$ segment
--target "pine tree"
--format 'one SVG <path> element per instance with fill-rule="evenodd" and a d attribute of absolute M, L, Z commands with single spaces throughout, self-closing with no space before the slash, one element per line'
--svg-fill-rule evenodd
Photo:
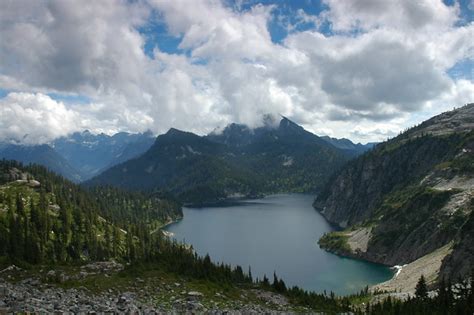
<path fill-rule="evenodd" d="M 421 299 L 426 299 L 428 296 L 428 291 L 426 281 L 424 275 L 421 275 L 415 288 L 415 294 L 416 298 Z"/>

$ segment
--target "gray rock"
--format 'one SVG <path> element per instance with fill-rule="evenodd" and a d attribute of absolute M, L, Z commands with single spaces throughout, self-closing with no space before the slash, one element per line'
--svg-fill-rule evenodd
<path fill-rule="evenodd" d="M 14 265 L 10 265 L 10 266 L 6 268 L 1 271 L 0 272 L 1 273 L 11 272 L 18 271 L 22 271 L 22 269 Z"/>
<path fill-rule="evenodd" d="M 203 294 L 197 291 L 191 291 L 186 294 L 190 297 L 202 297 L 203 295 Z"/>
<path fill-rule="evenodd" d="M 9 290 L 8 289 L 5 285 L 1 284 L 0 285 L 0 298 L 7 296 L 9 294 Z"/>

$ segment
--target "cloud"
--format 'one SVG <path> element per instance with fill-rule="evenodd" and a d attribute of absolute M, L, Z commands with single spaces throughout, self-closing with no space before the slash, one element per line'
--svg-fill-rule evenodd
<path fill-rule="evenodd" d="M 447 6 L 440 0 L 387 0 L 383 1 L 373 0 L 345 1 L 331 0 L 323 0 L 331 9 L 327 12 L 326 17 L 332 24 L 334 31 L 351 31 L 355 29 L 360 29 L 366 31 L 375 28 L 385 28 L 402 29 L 406 31 L 430 31 L 450 28 L 458 20 L 459 10 L 459 6 L 456 1 L 453 6 Z"/>
<path fill-rule="evenodd" d="M 81 129 L 78 124 L 77 113 L 67 108 L 63 103 L 52 100 L 49 96 L 38 93 L 37 94 L 25 93 L 9 93 L 6 97 L 0 100 L 0 138 L 14 142 L 19 142 L 29 144 L 45 143 L 59 137 Z"/>
<path fill-rule="evenodd" d="M 320 77 L 320 87 L 326 93 L 333 104 L 354 111 L 371 111 L 374 118 L 379 117 L 383 118 L 383 113 L 387 111 L 393 112 L 393 108 L 401 112 L 412 111 L 420 108 L 425 100 L 434 99 L 450 87 L 451 81 L 441 69 L 434 67 L 432 57 L 427 53 L 426 45 L 419 43 L 407 44 L 403 37 L 384 31 L 377 31 L 355 38 L 328 38 L 316 33 L 309 32 L 292 36 L 288 40 L 288 45 L 305 52 L 311 59 L 311 65 L 319 70 L 316 75 Z"/>
<path fill-rule="evenodd" d="M 75 92 L 83 90 L 93 92 L 101 88 L 108 89 L 107 83 L 112 80 L 129 79 L 142 75 L 134 71 L 141 70 L 145 57 L 141 48 L 143 40 L 134 27 L 145 21 L 146 13 L 140 6 L 117 1 L 89 1 L 85 3 L 71 0 L 61 1 L 44 1 L 31 3 L 31 1 L 21 0 L 17 1 L 4 1 L 0 4 L 2 12 L 0 36 L 2 40 L 0 55 L 2 62 L 2 73 L 16 78 L 32 87 L 63 91 Z"/>
<path fill-rule="evenodd" d="M 282 114 L 317 132 L 360 139 L 376 140 L 389 133 L 374 132 L 370 139 L 369 130 L 404 129 L 419 113 L 436 114 L 446 107 L 443 102 L 457 102 L 457 106 L 473 100 L 472 80 L 453 80 L 446 71 L 463 60 L 473 57 L 473 40 L 474 24 L 457 25 L 460 18 L 460 5 L 447 6 L 439 0 L 407 1 L 324 1 L 328 9 L 316 16 L 297 9 L 296 22 L 314 24 L 314 28 L 303 31 L 293 28 L 281 43 L 272 43 L 270 25 L 279 4 L 267 5 L 255 4 L 244 10 L 217 0 L 175 1 L 153 0 L 130 1 L 122 0 L 88 1 L 57 0 L 35 1 L 0 1 L 0 89 L 18 91 L 20 95 L 44 99 L 46 93 L 58 93 L 86 96 L 90 103 L 59 102 L 49 99 L 50 107 L 35 107 L 39 112 L 55 111 L 55 106 L 75 117 L 74 124 L 36 138 L 38 142 L 82 127 L 98 132 L 135 131 L 151 130 L 160 134 L 172 126 L 202 134 L 231 122 L 238 122 L 258 126 L 265 113 Z M 152 45 L 154 50 L 145 54 L 144 48 L 150 37 L 138 31 L 153 24 L 164 25 L 169 35 L 179 40 L 178 49 L 174 54 L 160 50 L 160 37 Z M 26 127 L 3 120 L 0 136 L 18 139 L 31 131 Z M 4 108 L 22 107 L 22 99 L 10 95 L 1 101 Z M 322 33 L 318 26 L 330 22 L 332 33 Z M 8 133 L 13 128 L 19 132 Z"/>

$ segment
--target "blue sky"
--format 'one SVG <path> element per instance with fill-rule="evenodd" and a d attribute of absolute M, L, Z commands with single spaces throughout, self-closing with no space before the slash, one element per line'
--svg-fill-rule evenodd
<path fill-rule="evenodd" d="M 250 10 L 254 5 L 274 6 L 272 13 L 272 18 L 268 23 L 268 30 L 270 33 L 272 41 L 276 44 L 282 44 L 289 33 L 293 33 L 310 30 L 316 30 L 326 36 L 334 36 L 331 26 L 331 22 L 326 21 L 317 26 L 311 22 L 305 22 L 298 18 L 298 11 L 301 10 L 306 14 L 310 16 L 316 17 L 330 8 L 320 0 L 259 0 L 251 0 L 249 1 L 225 1 L 224 4 L 229 8 L 236 11 L 242 12 Z M 178 48 L 183 36 L 176 36 L 168 33 L 167 26 L 163 21 L 160 21 L 159 13 L 154 12 L 151 16 L 147 24 L 138 29 L 146 40 L 144 47 L 144 51 L 149 57 L 153 58 L 153 49 L 158 48 L 162 51 L 172 54 L 188 54 L 191 52 Z M 448 70 L 446 73 L 454 79 L 463 78 L 473 80 L 473 60 L 466 59 L 461 61 Z M 470 0 L 461 0 L 457 2 L 454 0 L 443 0 L 443 3 L 449 6 L 459 5 L 461 18 L 458 24 L 465 25 L 473 21 L 474 17 L 474 13 L 469 7 Z M 295 25 L 290 31 L 288 25 Z M 353 32 L 357 35 L 357 30 Z"/>
<path fill-rule="evenodd" d="M 284 41 L 289 34 L 307 31 L 317 31 L 328 37 L 334 36 L 331 23 L 324 20 L 319 26 L 314 23 L 302 21 L 298 16 L 299 11 L 315 18 L 325 11 L 329 10 L 329 6 L 318 0 L 304 0 L 282 1 L 275 0 L 255 1 L 251 0 L 242 3 L 234 1 L 225 1 L 224 5 L 230 9 L 239 12 L 250 11 L 254 5 L 273 6 L 272 16 L 267 25 L 273 43 L 284 46 Z M 153 11 L 145 24 L 137 29 L 146 41 L 143 47 L 144 52 L 149 58 L 154 59 L 153 52 L 155 48 L 169 54 L 183 55 L 190 57 L 192 51 L 188 49 L 180 49 L 179 46 L 183 38 L 183 34 L 175 35 L 169 33 L 166 23 L 162 20 L 158 11 Z M 466 58 L 458 62 L 450 68 L 446 70 L 446 74 L 454 80 L 463 79 L 474 81 L 474 63 L 473 59 Z M 469 9 L 469 0 L 462 0 L 458 2 L 454 0 L 443 0 L 444 4 L 451 7 L 458 3 L 460 10 L 460 19 L 456 24 L 461 25 L 466 25 L 473 21 L 473 11 Z M 89 104 L 93 99 L 83 94 L 63 94 L 57 92 L 47 93 L 53 99 L 62 102 L 78 104 Z M 413 115 L 410 119 L 415 125 L 420 120 L 425 119 L 426 115 Z M 0 89 L 0 98 L 6 96 L 9 91 Z M 352 36 L 357 36 L 362 30 L 352 30 Z M 194 64 L 198 63 L 205 64 L 206 60 L 193 60 Z"/>
<path fill-rule="evenodd" d="M 310 16 L 316 17 L 325 11 L 329 10 L 329 6 L 318 0 L 266 0 L 262 1 L 254 0 L 248 1 L 224 1 L 224 4 L 230 9 L 241 12 L 247 11 L 256 5 L 273 6 L 272 17 L 268 22 L 268 30 L 271 36 L 271 40 L 276 44 L 283 45 L 285 39 L 290 33 L 294 33 L 311 30 L 316 30 L 328 37 L 334 35 L 330 22 L 324 21 L 321 25 L 317 26 L 311 22 L 304 22 L 299 19 L 297 13 L 300 9 L 306 14 Z M 191 50 L 183 50 L 178 47 L 183 37 L 181 34 L 177 36 L 169 33 L 167 25 L 160 17 L 160 12 L 153 11 L 145 24 L 137 28 L 145 40 L 143 50 L 148 57 L 153 58 L 153 50 L 156 48 L 164 52 L 171 54 L 185 55 L 190 56 Z M 474 64 L 473 59 L 462 59 L 446 71 L 451 78 L 473 80 L 474 74 L 473 70 Z M 470 0 L 461 0 L 457 2 L 454 0 L 442 0 L 446 5 L 453 6 L 458 3 L 461 10 L 459 25 L 465 25 L 473 21 L 474 13 L 469 7 Z M 72 93 L 64 94 L 58 92 L 47 93 L 52 98 L 59 101 L 69 102 L 83 104 L 91 102 L 91 98 L 85 95 L 71 94 Z M 5 97 L 8 93 L 15 90 L 4 89 L 0 88 L 0 98 Z M 288 25 L 295 26 L 290 31 Z"/>
<path fill-rule="evenodd" d="M 174 127 L 203 134 L 232 122 L 258 126 L 264 114 L 284 114 L 312 132 L 364 142 L 382 140 L 430 116 L 474 100 L 473 59 L 473 0 L 390 0 L 380 1 L 296 0 L 278 1 L 182 0 L 100 1 L 54 0 L 42 1 L 18 0 L 0 2 L 1 41 L 0 48 L 0 138 L 21 138 L 25 134 L 38 134 L 41 141 L 82 129 L 110 133 L 121 131 L 139 132 L 149 129 L 158 134 Z"/>

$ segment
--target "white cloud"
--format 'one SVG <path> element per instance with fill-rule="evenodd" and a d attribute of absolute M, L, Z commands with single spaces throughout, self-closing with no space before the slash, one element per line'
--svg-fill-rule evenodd
<path fill-rule="evenodd" d="M 41 94 L 21 93 L 10 93 L 4 98 L 0 99 L 0 138 L 15 142 L 20 142 L 30 144 L 45 143 L 55 138 L 62 136 L 80 129 L 77 113 L 67 108 L 63 103 L 52 100 L 49 96 Z"/>
<path fill-rule="evenodd" d="M 264 113 L 282 113 L 314 131 L 340 137 L 352 137 L 356 140 L 379 140 L 413 123 L 415 117 L 441 112 L 446 107 L 459 106 L 473 100 L 473 81 L 453 80 L 445 72 L 461 60 L 473 57 L 473 41 L 474 24 L 456 26 L 460 14 L 458 5 L 446 6 L 440 0 L 402 1 L 325 1 L 330 9 L 317 16 L 310 16 L 298 10 L 298 17 L 302 22 L 315 24 L 315 29 L 303 32 L 293 29 L 282 45 L 273 43 L 268 28 L 275 6 L 256 5 L 247 11 L 235 10 L 217 0 L 175 1 L 153 0 L 134 1 L 116 0 L 94 1 L 7 1 L 0 3 L 0 88 L 25 92 L 35 99 L 48 97 L 34 92 L 48 93 L 52 92 L 84 95 L 91 99 L 91 105 L 62 103 L 49 99 L 50 106 L 35 110 L 55 112 L 55 106 L 75 117 L 72 126 L 53 127 L 53 131 L 35 139 L 41 141 L 77 128 L 87 128 L 97 132 L 140 131 L 148 129 L 161 133 L 172 127 L 203 133 L 231 122 L 242 122 L 256 127 Z M 152 59 L 144 53 L 145 37 L 136 30 L 156 16 L 172 35 L 182 38 L 179 47 L 187 54 L 170 54 L 155 48 Z M 19 137 L 31 131 L 25 126 L 2 119 L 0 137 Z M 10 95 L 1 101 L 4 108 L 20 106 L 21 99 Z M 330 36 L 320 33 L 317 27 L 325 20 L 330 22 L 335 33 Z"/>
<path fill-rule="evenodd" d="M 369 30 L 375 28 L 385 28 L 402 29 L 408 32 L 413 31 L 430 31 L 450 28 L 458 20 L 459 10 L 459 5 L 447 6 L 440 0 L 383 0 L 385 1 L 373 0 L 343 1 L 335 0 L 323 0 L 331 8 L 326 16 L 335 31 L 351 31 L 355 29 Z"/>

